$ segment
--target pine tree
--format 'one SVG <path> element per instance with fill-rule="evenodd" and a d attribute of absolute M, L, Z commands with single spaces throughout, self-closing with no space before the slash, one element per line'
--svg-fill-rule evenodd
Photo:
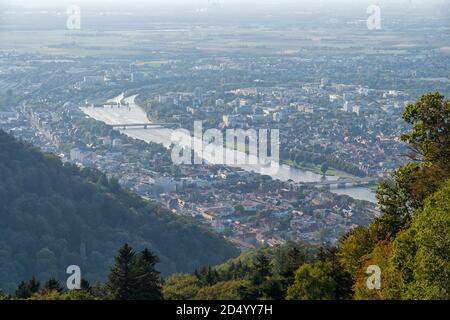
<path fill-rule="evenodd" d="M 59 281 L 54 278 L 50 278 L 44 285 L 43 289 L 41 290 L 45 293 L 49 293 L 53 291 L 59 292 L 59 293 L 63 291 L 63 287 L 61 285 Z"/>
<path fill-rule="evenodd" d="M 136 258 L 135 253 L 131 247 L 127 244 L 124 244 L 119 250 L 118 256 L 115 257 L 115 265 L 111 269 L 108 279 L 107 288 L 111 297 L 111 298 L 119 300 L 131 300 L 136 298 L 136 295 L 138 283 L 136 272 Z"/>
<path fill-rule="evenodd" d="M 159 258 L 146 248 L 138 255 L 136 263 L 136 269 L 138 284 L 138 291 L 136 299 L 145 300 L 158 300 L 162 299 L 162 283 L 160 273 L 155 269 L 155 265 L 159 262 Z"/>
<path fill-rule="evenodd" d="M 9 300 L 10 298 L 10 296 L 4 292 L 4 291 L 0 289 L 0 301 L 3 300 Z"/>
<path fill-rule="evenodd" d="M 16 298 L 23 299 L 27 299 L 31 297 L 34 293 L 38 293 L 39 291 L 40 286 L 40 282 L 33 276 L 31 280 L 28 282 L 23 281 L 19 283 L 15 293 Z"/>
<path fill-rule="evenodd" d="M 263 253 L 259 253 L 256 257 L 253 266 L 252 270 L 251 279 L 252 284 L 256 286 L 260 286 L 271 274 L 270 261 L 267 256 Z"/>
<path fill-rule="evenodd" d="M 91 291 L 91 287 L 90 282 L 85 279 L 81 279 L 81 287 L 80 289 L 82 290 L 90 293 Z"/>
<path fill-rule="evenodd" d="M 40 282 L 33 276 L 31 280 L 29 282 L 29 286 L 31 294 L 39 292 L 40 286 Z"/>
<path fill-rule="evenodd" d="M 31 292 L 30 288 L 29 283 L 25 282 L 26 281 L 21 281 L 18 286 L 15 293 L 15 297 L 19 299 L 26 299 L 30 298 L 32 293 Z"/>
<path fill-rule="evenodd" d="M 107 285 L 103 285 L 100 281 L 97 280 L 90 288 L 88 292 L 94 296 L 96 298 L 102 300 L 106 299 L 108 296 L 108 292 Z"/>

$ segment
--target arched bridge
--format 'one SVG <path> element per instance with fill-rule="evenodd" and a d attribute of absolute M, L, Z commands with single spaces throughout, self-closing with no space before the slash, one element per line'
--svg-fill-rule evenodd
<path fill-rule="evenodd" d="M 148 129 L 169 128 L 178 128 L 180 124 L 174 123 L 159 123 L 156 122 L 152 123 L 137 123 L 119 124 L 115 124 L 111 125 L 111 127 L 125 130 L 131 128 Z"/>
<path fill-rule="evenodd" d="M 331 189 L 346 188 L 365 186 L 367 186 L 375 184 L 379 182 L 381 178 L 375 177 L 367 177 L 363 178 L 341 178 L 337 180 L 334 181 L 330 180 L 324 180 L 326 181 L 308 183 L 308 184 L 313 185 L 317 187 L 323 187 Z"/>

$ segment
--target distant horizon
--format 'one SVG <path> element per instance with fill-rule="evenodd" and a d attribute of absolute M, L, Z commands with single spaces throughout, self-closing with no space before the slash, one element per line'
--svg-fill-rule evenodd
<path fill-rule="evenodd" d="M 4 0 L 0 6 L 1 10 L 12 8 L 37 9 L 54 9 L 64 7 L 70 5 L 77 5 L 86 7 L 91 9 L 95 8 L 99 9 L 100 6 L 110 7 L 109 9 L 121 8 L 125 7 L 132 10 L 136 8 L 162 7 L 171 7 L 175 6 L 188 7 L 204 7 L 210 4 L 217 4 L 223 6 L 234 6 L 238 5 L 242 7 L 257 5 L 259 7 L 288 6 L 303 7 L 301 6 L 314 7 L 330 5 L 340 5 L 358 6 L 375 4 L 382 6 L 421 6 L 431 7 L 437 5 L 450 5 L 447 0 L 363 0 L 356 3 L 351 0 L 258 0 L 183 0 L 152 0 L 148 1 L 142 0 L 130 0 L 125 2 L 120 0 L 62 0 L 58 1 L 52 0 Z M 108 10 L 108 8 L 102 8 L 103 9 Z"/>

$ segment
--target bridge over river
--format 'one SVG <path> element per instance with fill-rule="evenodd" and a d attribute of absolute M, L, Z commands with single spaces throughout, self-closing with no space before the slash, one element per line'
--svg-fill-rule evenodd
<path fill-rule="evenodd" d="M 364 187 L 375 184 L 379 182 L 380 178 L 376 177 L 366 177 L 362 178 L 340 178 L 336 181 L 326 180 L 318 182 L 310 182 L 305 184 L 312 185 L 318 187 L 325 187 L 331 189 L 347 188 L 358 187 Z"/>
<path fill-rule="evenodd" d="M 169 128 L 171 129 L 180 127 L 180 125 L 176 123 L 162 123 L 154 122 L 150 123 L 137 123 L 115 124 L 111 124 L 109 125 L 113 128 L 121 129 L 125 130 L 130 128 L 145 129 Z"/>
<path fill-rule="evenodd" d="M 124 100 L 127 108 L 110 108 L 106 107 L 100 108 L 92 108 L 82 107 L 81 110 L 90 117 L 103 122 L 131 137 L 135 139 L 139 139 L 148 142 L 159 143 L 170 149 L 172 129 L 166 127 L 174 125 L 170 123 L 151 122 L 148 118 L 146 112 L 135 103 L 135 96 L 124 98 L 123 94 L 110 100 L 119 101 Z M 272 177 L 283 181 L 287 181 L 291 180 L 295 182 L 326 187 L 331 189 L 334 193 L 347 195 L 358 199 L 376 202 L 375 196 L 372 190 L 366 187 L 377 179 L 369 178 L 340 179 L 334 176 L 327 176 L 323 180 L 323 176 L 314 172 L 291 167 L 285 164 L 281 164 L 279 170 Z M 239 166 L 242 170 L 254 171 L 254 168 L 243 166 Z"/>

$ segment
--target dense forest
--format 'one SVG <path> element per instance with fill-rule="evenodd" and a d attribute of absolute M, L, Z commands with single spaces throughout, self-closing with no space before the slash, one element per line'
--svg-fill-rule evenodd
<path fill-rule="evenodd" d="M 90 168 L 81 169 L 68 163 L 63 163 L 55 156 L 42 153 L 26 143 L 17 141 L 5 133 L 0 131 L 0 288 L 8 292 L 13 292 L 21 280 L 28 279 L 34 276 L 38 279 L 66 279 L 66 268 L 72 264 L 80 266 L 86 279 L 91 280 L 105 280 L 116 250 L 124 243 L 128 243 L 138 249 L 149 248 L 157 254 L 160 260 L 158 268 L 166 275 L 176 272 L 189 272 L 203 265 L 211 265 L 221 263 L 238 254 L 237 250 L 222 238 L 199 226 L 191 220 L 177 217 L 155 204 L 147 201 L 121 188 L 116 180 Z"/>
<path fill-rule="evenodd" d="M 377 218 L 367 227 L 359 227 L 348 234 L 334 247 L 314 247 L 306 244 L 292 243 L 245 253 L 220 265 L 207 264 L 191 273 L 177 273 L 163 279 L 156 269 L 157 255 L 146 249 L 137 254 L 127 244 L 121 247 L 109 272 L 107 282 L 90 285 L 86 280 L 80 290 L 65 292 L 57 281 L 49 276 L 42 288 L 36 277 L 20 283 L 13 297 L 0 293 L 0 298 L 63 299 L 221 299 L 229 300 L 258 299 L 319 300 L 337 299 L 450 299 L 450 102 L 438 93 L 430 93 L 406 108 L 402 118 L 412 126 L 412 130 L 400 137 L 410 148 L 410 162 L 396 170 L 391 180 L 386 180 L 379 185 L 377 196 L 383 215 Z M 369 286 L 372 272 L 374 266 L 380 271 L 380 286 Z"/>

